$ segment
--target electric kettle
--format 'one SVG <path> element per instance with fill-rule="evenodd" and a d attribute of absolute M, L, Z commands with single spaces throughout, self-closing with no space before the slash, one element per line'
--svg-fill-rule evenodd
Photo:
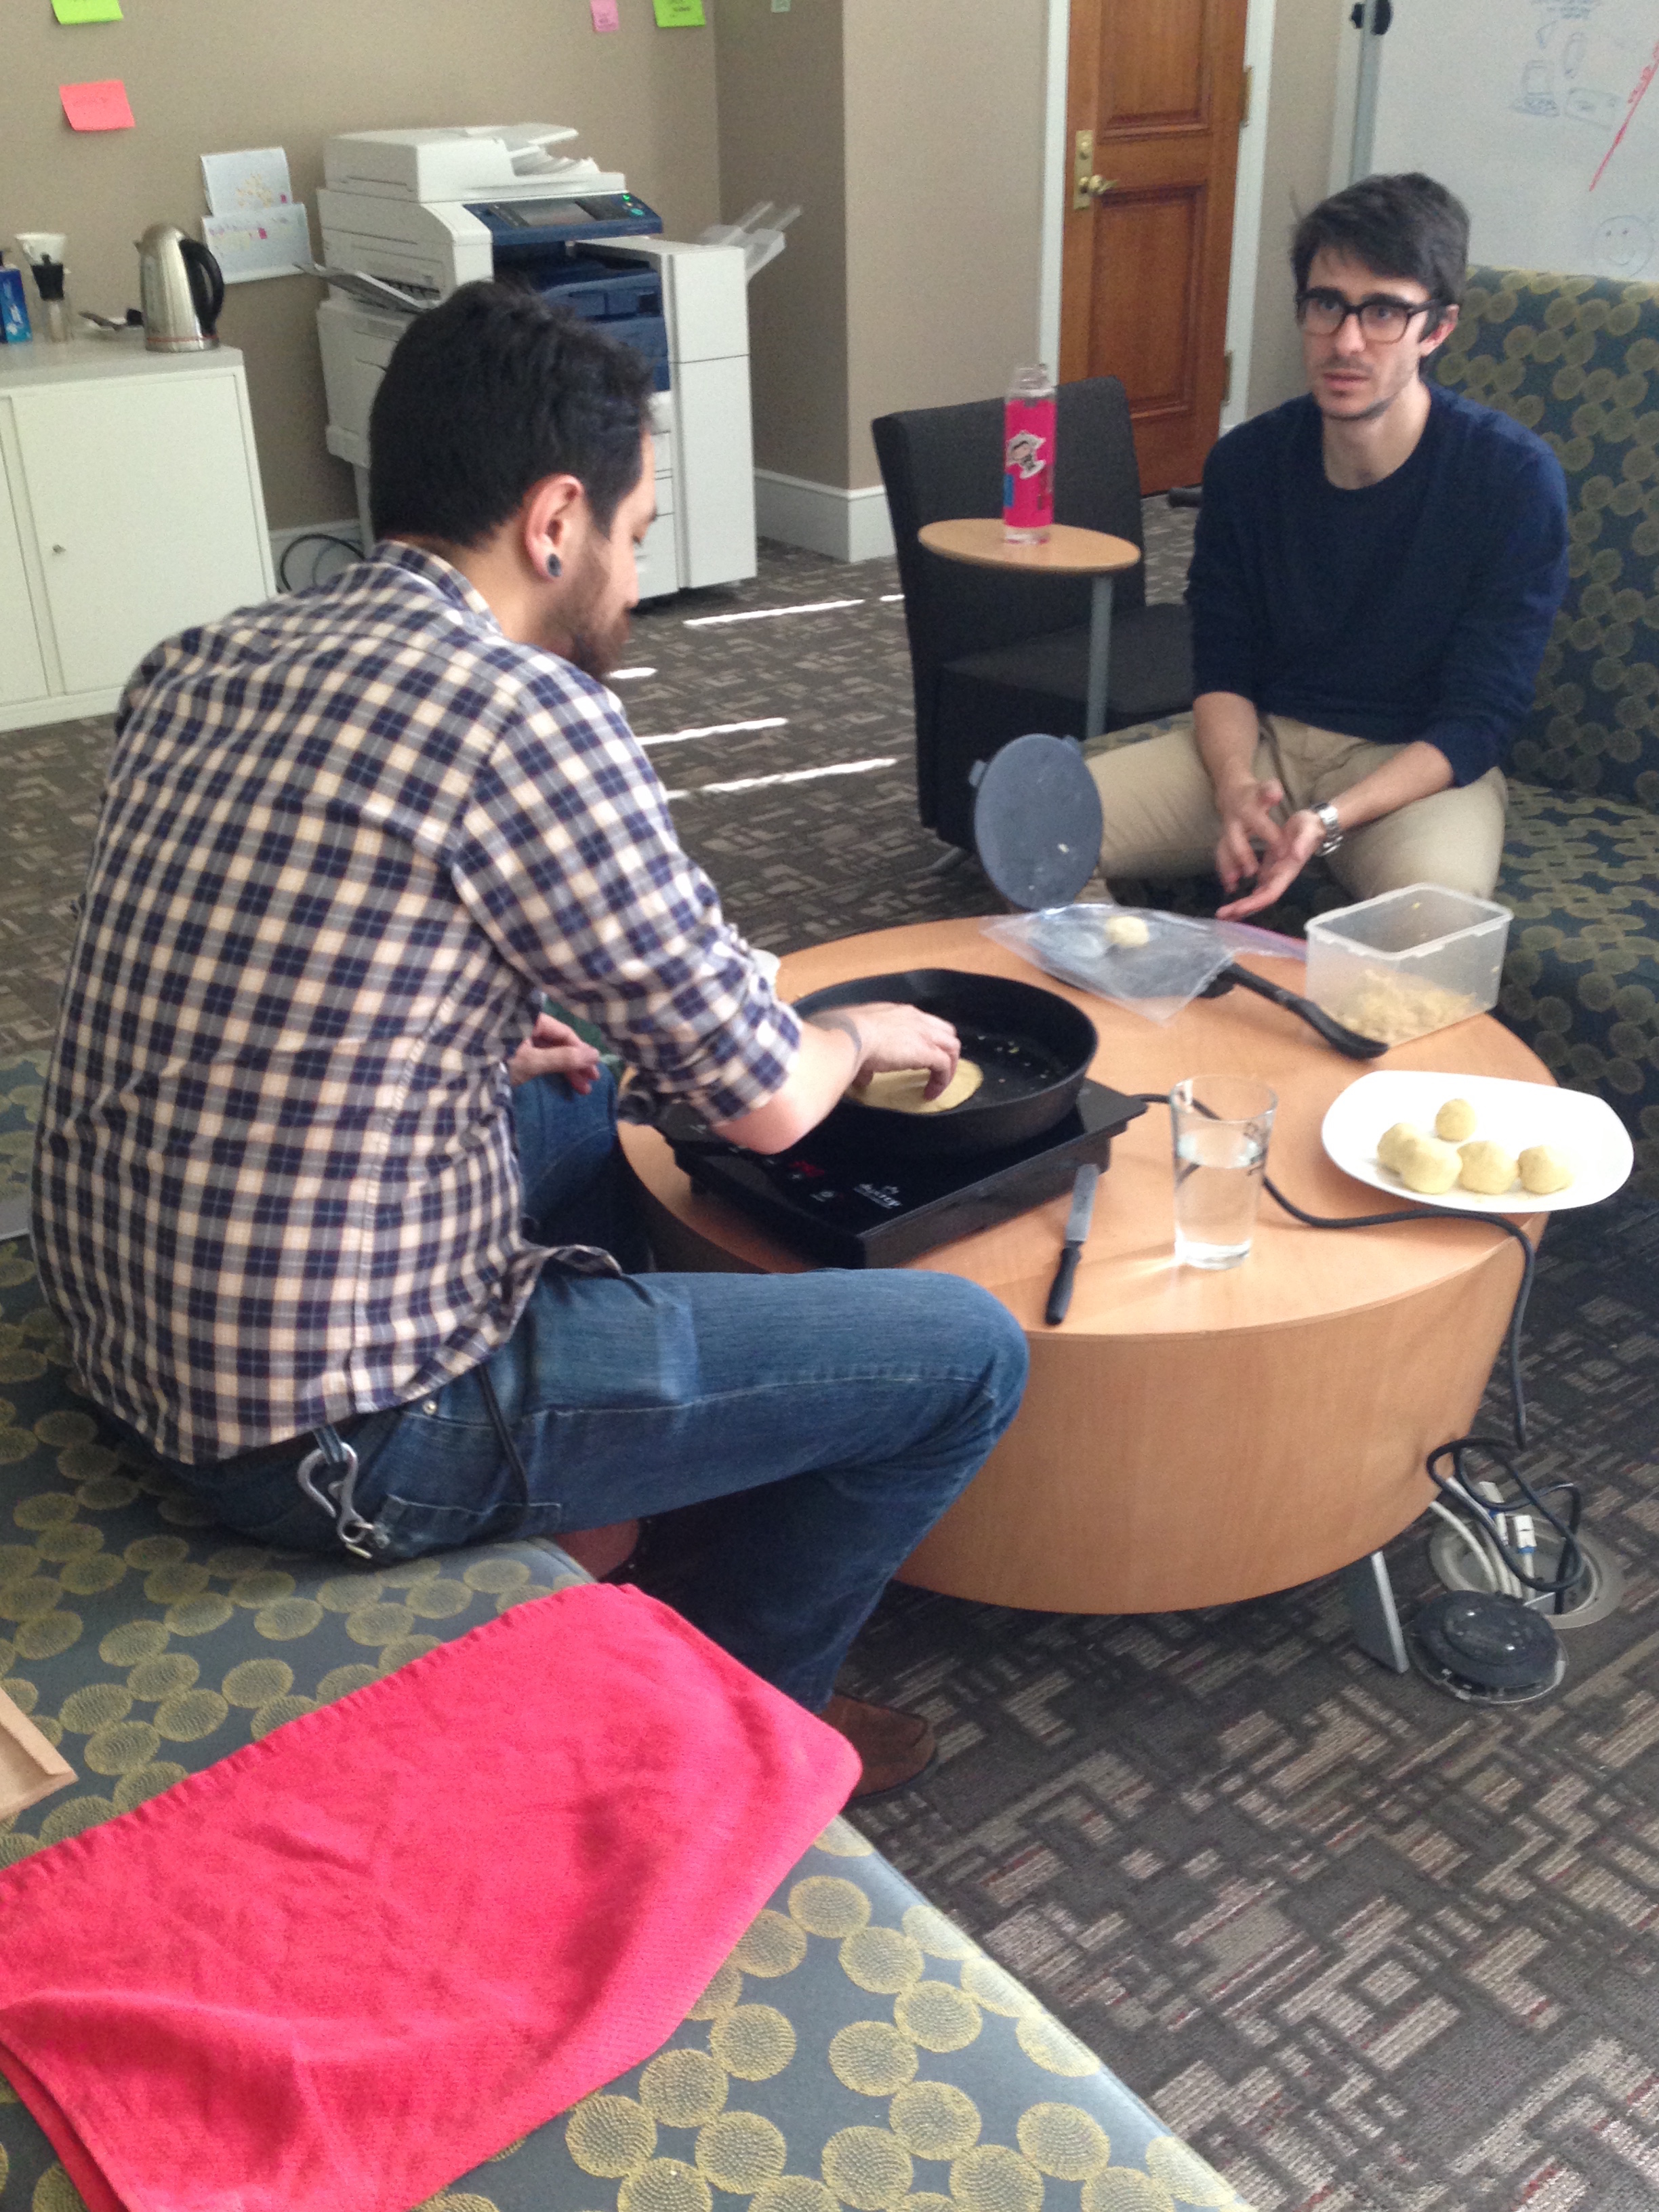
<path fill-rule="evenodd" d="M 148 349 L 166 351 L 210 349 L 219 344 L 216 325 L 224 301 L 224 278 L 216 258 L 205 246 L 173 225 L 160 223 L 149 227 L 137 247 L 140 257 L 140 295 Z"/>

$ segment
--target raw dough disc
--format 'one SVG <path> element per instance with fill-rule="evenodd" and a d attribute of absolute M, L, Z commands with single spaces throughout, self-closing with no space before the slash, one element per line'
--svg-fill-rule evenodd
<path fill-rule="evenodd" d="M 1104 935 L 1107 942 L 1115 947 L 1137 947 L 1146 945 L 1150 940 L 1150 930 L 1146 921 L 1138 915 L 1123 914 L 1110 916 L 1104 926 Z"/>
<path fill-rule="evenodd" d="M 951 1110 L 975 1095 L 983 1081 L 982 1070 L 975 1062 L 960 1058 L 954 1076 L 943 1092 L 929 1101 L 923 1097 L 929 1073 L 922 1069 L 890 1071 L 875 1073 L 863 1085 L 854 1087 L 851 1095 L 864 1104 L 909 1114 L 934 1115 Z"/>

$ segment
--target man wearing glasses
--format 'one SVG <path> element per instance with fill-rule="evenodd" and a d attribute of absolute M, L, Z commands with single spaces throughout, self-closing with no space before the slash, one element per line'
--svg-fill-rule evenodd
<path fill-rule="evenodd" d="M 1245 423 L 1218 441 L 1207 460 L 1188 595 L 1194 618 L 1195 695 L 1190 719 L 1140 743 L 1104 739 L 1090 761 L 1104 802 L 1103 874 L 1154 879 L 1194 874 L 1212 862 L 1231 898 L 1219 913 L 1241 919 L 1271 905 L 1316 854 L 1355 899 L 1423 880 L 1488 896 L 1502 858 L 1506 791 L 1500 763 L 1525 713 L 1567 574 L 1565 486 L 1560 465 L 1542 440 L 1505 416 L 1425 380 L 1425 365 L 1455 324 L 1466 263 L 1468 218 L 1457 199 L 1431 179 L 1418 174 L 1371 177 L 1324 201 L 1299 222 L 1291 249 L 1309 393 Z"/>

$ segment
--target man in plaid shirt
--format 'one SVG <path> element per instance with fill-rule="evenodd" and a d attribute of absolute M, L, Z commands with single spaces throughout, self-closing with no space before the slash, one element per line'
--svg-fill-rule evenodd
<path fill-rule="evenodd" d="M 688 1100 L 729 1140 L 774 1152 L 804 1136 L 856 1077 L 924 1066 L 936 1093 L 956 1067 L 954 1033 L 911 1007 L 873 1005 L 803 1023 L 782 1003 L 675 836 L 663 790 L 603 678 L 626 642 L 638 546 L 655 514 L 647 369 L 631 351 L 526 293 L 473 284 L 410 325 L 386 374 L 372 417 L 374 553 L 331 583 L 169 639 L 144 660 L 126 690 L 40 1126 L 33 1216 L 40 1274 L 88 1390 L 232 1527 L 265 1541 L 389 1561 L 495 1537 L 577 1531 L 740 1492 L 741 1510 L 683 1609 L 723 1646 L 847 1732 L 865 1756 L 864 1795 L 914 1777 L 933 1749 L 923 1723 L 832 1694 L 839 1662 L 891 1573 L 975 1471 L 1018 1407 L 1026 1349 L 1006 1309 L 959 1278 L 911 1272 L 759 1276 L 624 1274 L 629 1234 L 616 1215 L 616 1090 L 596 1053 L 540 1008 L 544 992 L 595 1023 L 652 1095 Z"/>

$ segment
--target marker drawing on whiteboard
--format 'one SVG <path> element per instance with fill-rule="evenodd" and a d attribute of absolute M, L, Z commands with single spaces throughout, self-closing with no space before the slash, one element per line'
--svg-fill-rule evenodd
<path fill-rule="evenodd" d="M 1653 225 L 1632 214 L 1607 217 L 1593 233 L 1592 247 L 1597 273 L 1618 278 L 1632 279 L 1639 276 L 1651 258 L 1654 244 Z"/>
<path fill-rule="evenodd" d="M 1594 191 L 1626 133 L 1655 76 L 1659 73 L 1659 42 L 1656 42 L 1651 56 L 1632 90 L 1628 101 L 1626 114 L 1618 131 L 1591 180 L 1589 189 Z"/>
<path fill-rule="evenodd" d="M 1616 94 L 1595 89 L 1583 82 L 1587 71 L 1607 66 L 1607 40 L 1597 36 L 1592 18 L 1604 0 L 1534 0 L 1543 16 L 1532 42 L 1538 51 L 1523 64 L 1518 94 L 1512 105 L 1520 112 L 1541 118 L 1565 118 L 1593 125 L 1612 125 L 1620 106 Z"/>

